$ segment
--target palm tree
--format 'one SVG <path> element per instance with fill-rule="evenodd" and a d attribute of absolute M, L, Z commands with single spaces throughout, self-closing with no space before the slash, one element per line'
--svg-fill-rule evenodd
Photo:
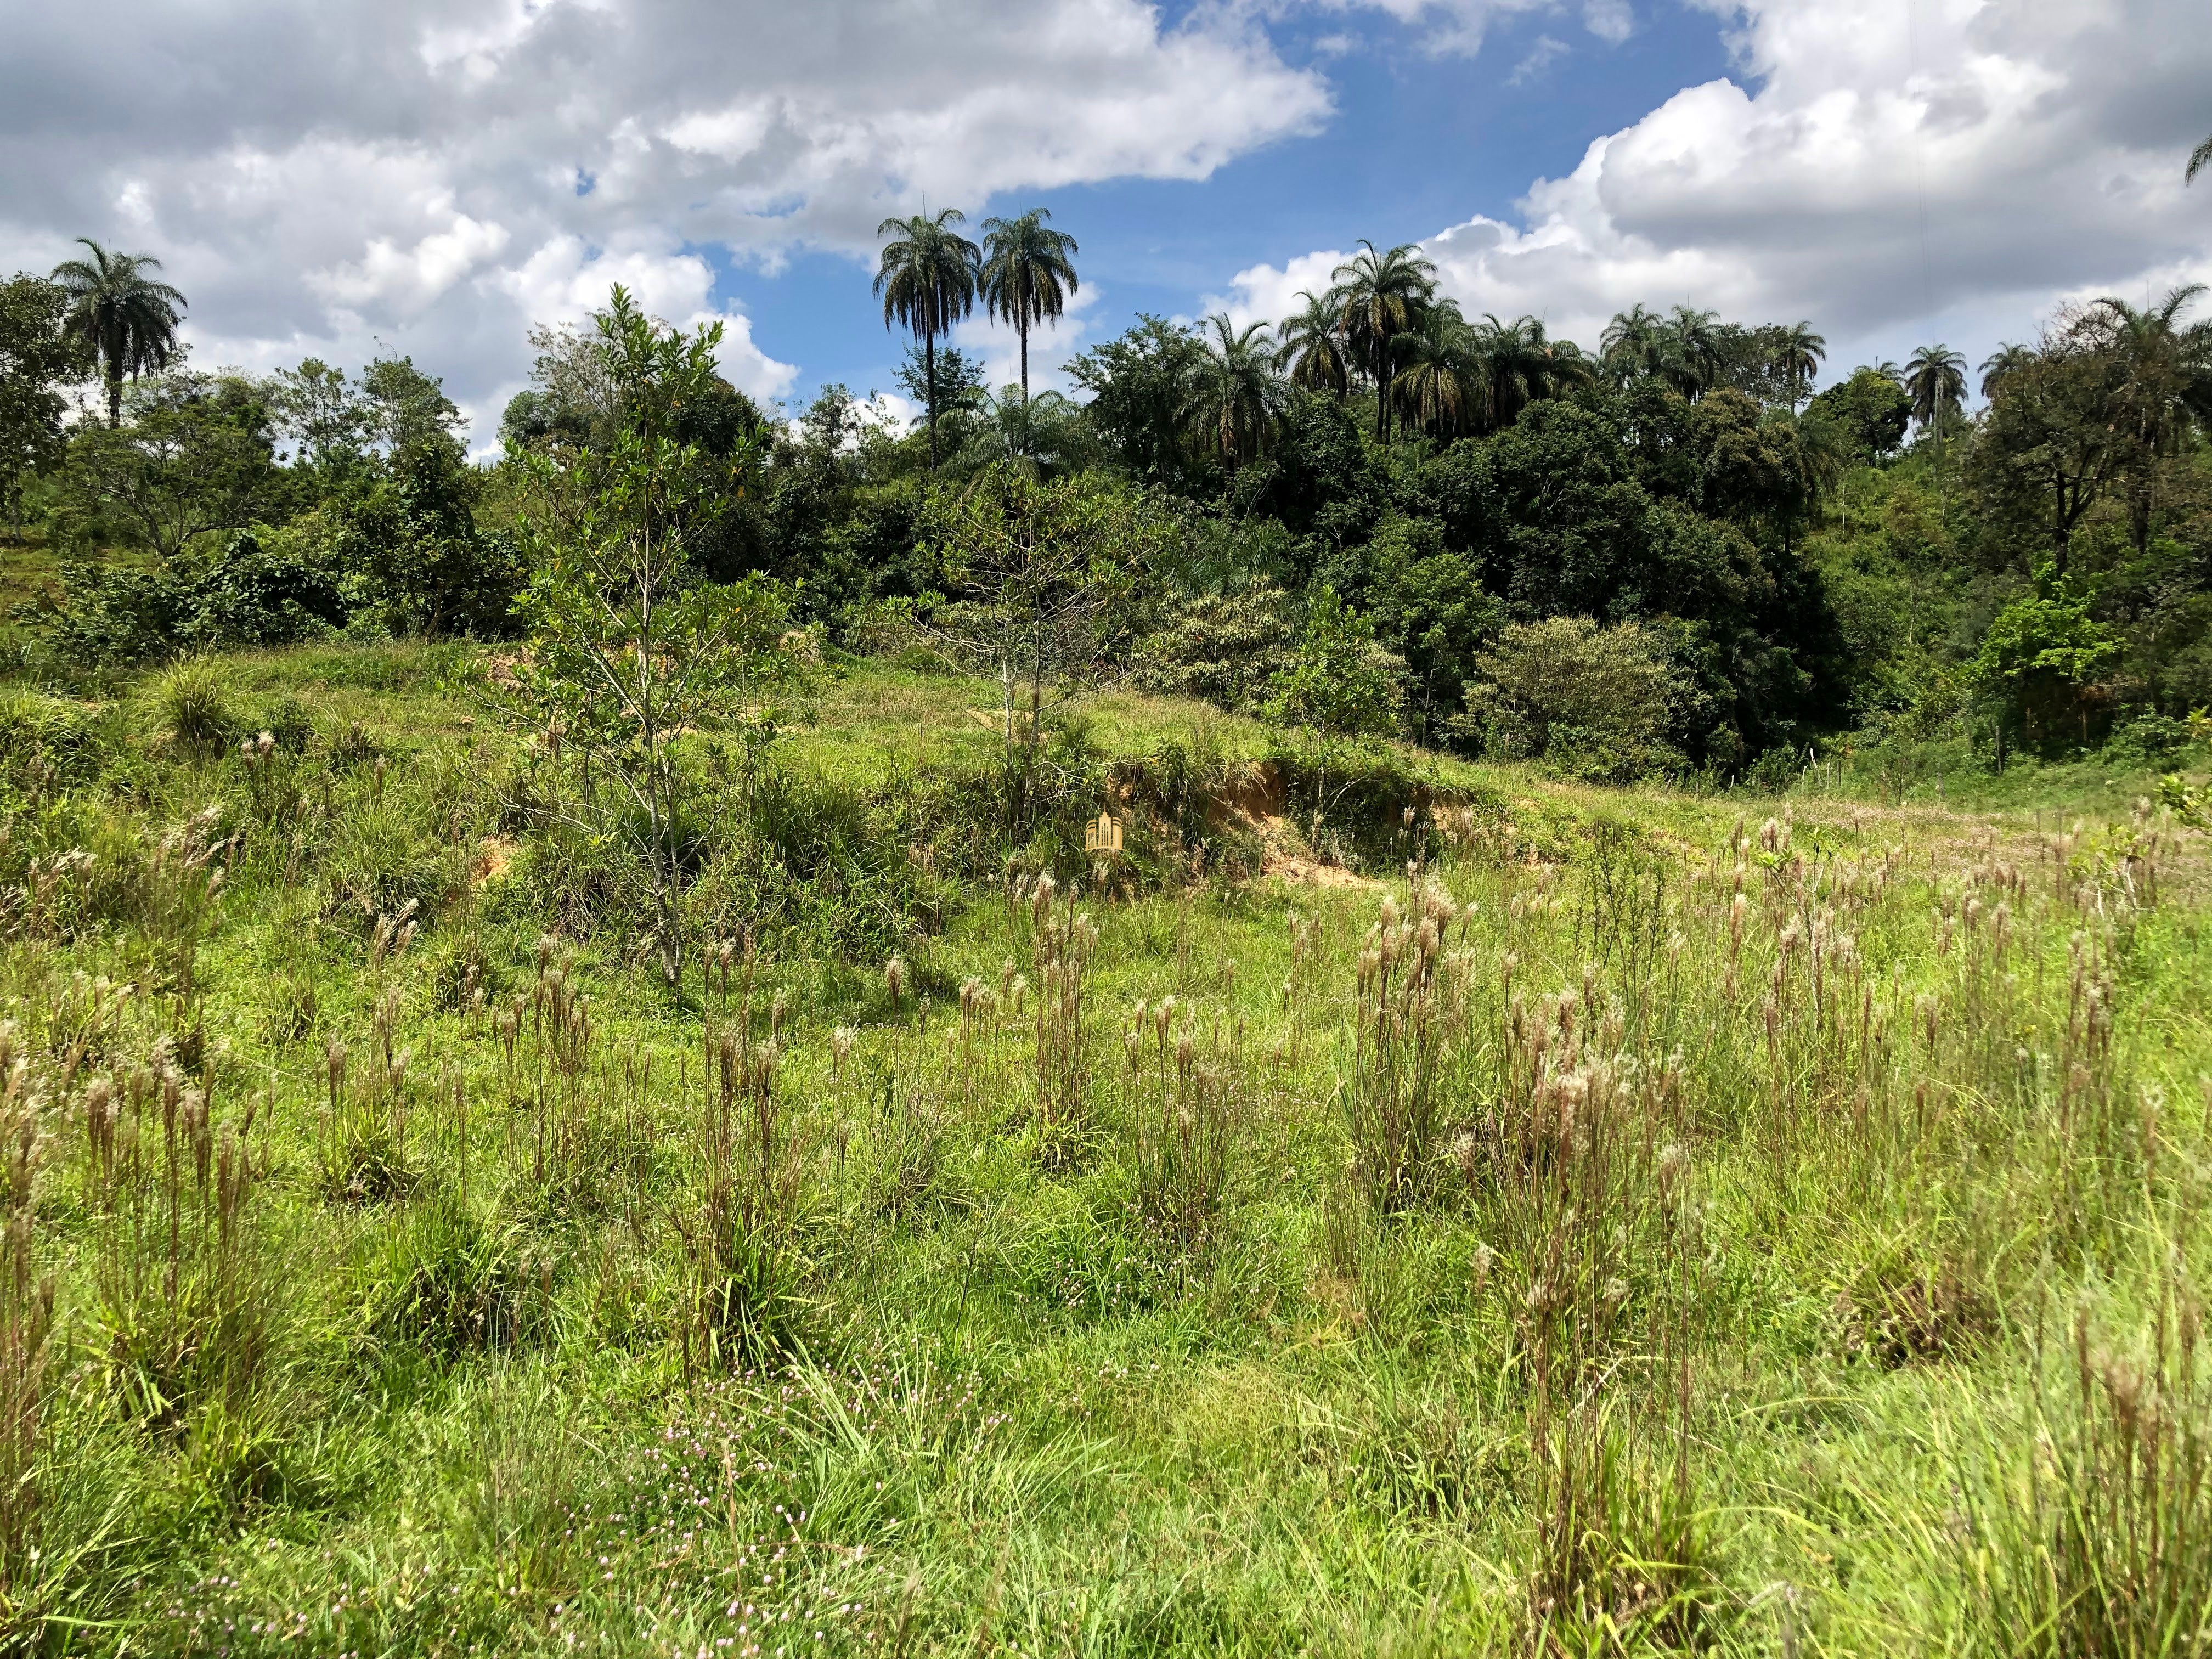
<path fill-rule="evenodd" d="M 1291 383 L 1301 388 L 1342 395 L 1349 390 L 1351 367 L 1346 347 L 1341 313 L 1326 300 L 1316 298 L 1310 291 L 1301 291 L 1298 297 L 1306 302 L 1304 308 L 1282 322 L 1279 332 L 1279 356 L 1287 365 Z"/>
<path fill-rule="evenodd" d="M 2159 304 L 2137 310 L 2118 297 L 2105 296 L 2087 307 L 2075 331 L 2111 362 L 2110 424 L 2125 441 L 2131 538 L 2139 555 L 2148 549 L 2156 459 L 2175 453 L 2191 420 L 2212 422 L 2212 323 L 2182 324 L 2181 316 L 2206 290 L 2204 283 L 2173 288 Z"/>
<path fill-rule="evenodd" d="M 1671 349 L 1668 363 L 1663 370 L 1686 397 L 1694 398 L 1716 380 L 1721 366 L 1717 313 L 1699 311 L 1686 304 L 1674 307 L 1665 325 Z"/>
<path fill-rule="evenodd" d="M 2025 345 L 2004 343 L 1980 365 L 1980 393 L 1986 399 L 1994 398 L 2007 379 L 2015 374 L 2034 360 L 2036 354 L 2033 348 Z"/>
<path fill-rule="evenodd" d="M 1488 314 L 1475 329 L 1476 345 L 1486 364 L 1489 386 L 1489 418 L 1498 425 L 1510 425 L 1529 403 L 1555 397 L 1572 386 L 1589 384 L 1594 378 L 1592 364 L 1571 341 L 1550 341 L 1542 321 L 1526 315 L 1508 325 Z"/>
<path fill-rule="evenodd" d="M 1078 290 L 1079 280 L 1070 257 L 1079 250 L 1073 238 L 1046 227 L 1049 210 L 1036 209 L 1012 220 L 988 218 L 982 224 L 985 238 L 979 281 L 988 314 L 1012 322 L 1019 339 L 1020 384 L 1025 403 L 1029 396 L 1028 352 L 1030 327 L 1063 316 L 1067 297 Z"/>
<path fill-rule="evenodd" d="M 1802 401 L 1826 356 L 1825 338 L 1813 331 L 1808 320 L 1780 328 L 1775 337 L 1771 366 L 1790 388 L 1791 409 Z"/>
<path fill-rule="evenodd" d="M 1422 429 L 1442 437 L 1486 425 L 1491 410 L 1491 385 L 1480 342 L 1452 300 L 1445 299 L 1430 307 L 1416 328 L 1398 337 L 1393 384 L 1399 412 Z"/>
<path fill-rule="evenodd" d="M 873 290 L 883 298 L 886 328 L 896 322 L 908 326 L 924 344 L 930 466 L 933 475 L 938 461 L 934 340 L 973 310 L 981 250 L 951 228 L 965 221 L 957 209 L 945 209 L 933 217 L 921 213 L 908 218 L 889 217 L 879 225 L 878 234 L 900 234 L 883 248 Z"/>
<path fill-rule="evenodd" d="M 1902 384 L 1913 404 L 1912 413 L 1925 431 L 1936 431 L 1942 419 L 1960 413 L 1966 388 L 1966 361 L 1963 355 L 1939 343 L 1916 349 L 1905 365 Z"/>
<path fill-rule="evenodd" d="M 66 261 L 54 269 L 51 278 L 70 296 L 70 306 L 64 322 L 64 331 L 89 343 L 104 364 L 110 427 L 118 427 L 123 379 L 165 368 L 178 350 L 177 331 L 186 300 L 174 287 L 147 278 L 146 271 L 161 269 L 158 258 L 110 252 L 89 238 L 80 238 L 92 257 Z"/>
<path fill-rule="evenodd" d="M 2192 183 L 2198 173 L 2209 165 L 2212 165 L 2212 137 L 2209 137 L 2193 150 L 2186 166 L 2185 183 Z"/>
<path fill-rule="evenodd" d="M 1600 343 L 1600 359 L 1618 380 L 1624 383 L 1639 374 L 1659 374 L 1668 355 L 1668 336 L 1666 320 L 1637 302 L 1627 312 L 1616 313 L 1602 332 Z"/>
<path fill-rule="evenodd" d="M 1417 245 L 1401 245 L 1383 252 L 1363 239 L 1364 252 L 1335 269 L 1327 302 L 1340 313 L 1346 341 L 1353 357 L 1377 387 L 1376 435 L 1388 441 L 1393 343 L 1397 336 L 1413 330 L 1436 294 L 1435 264 L 1420 256 Z"/>
<path fill-rule="evenodd" d="M 1219 455 L 1231 476 L 1242 462 L 1258 455 L 1272 434 L 1283 406 L 1284 386 L 1276 372 L 1276 356 L 1267 322 L 1255 322 L 1238 331 L 1224 313 L 1206 319 L 1213 337 L 1204 341 L 1205 357 L 1194 362 L 1184 395 L 1183 423 L 1200 446 Z"/>

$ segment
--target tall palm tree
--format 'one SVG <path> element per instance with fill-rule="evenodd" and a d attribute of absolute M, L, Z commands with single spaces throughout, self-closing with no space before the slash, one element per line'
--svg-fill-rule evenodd
<path fill-rule="evenodd" d="M 1826 356 L 1825 337 L 1814 331 L 1808 320 L 1782 327 L 1775 336 L 1771 361 L 1772 370 L 1789 386 L 1792 410 L 1804 398 Z"/>
<path fill-rule="evenodd" d="M 1683 304 L 1672 308 L 1666 326 L 1672 350 L 1666 371 L 1685 396 L 1694 398 L 1717 380 L 1720 368 L 1720 349 L 1717 313 Z"/>
<path fill-rule="evenodd" d="M 1480 340 L 1453 301 L 1445 298 L 1430 307 L 1414 329 L 1398 337 L 1393 386 L 1400 413 L 1419 428 L 1443 437 L 1486 426 L 1491 410 L 1491 384 Z"/>
<path fill-rule="evenodd" d="M 1489 419 L 1500 426 L 1511 424 L 1529 403 L 1555 397 L 1573 386 L 1589 384 L 1594 378 L 1592 364 L 1571 341 L 1550 341 L 1541 320 L 1525 315 L 1509 324 L 1487 314 L 1475 329 L 1476 344 L 1485 362 L 1489 382 Z"/>
<path fill-rule="evenodd" d="M 1334 270 L 1327 301 L 1341 314 L 1346 340 L 1353 358 L 1375 383 L 1377 390 L 1376 436 L 1388 441 L 1393 341 L 1416 326 L 1419 315 L 1434 299 L 1437 274 L 1434 264 L 1421 256 L 1417 245 L 1401 245 L 1383 252 L 1363 239 L 1363 252 Z"/>
<path fill-rule="evenodd" d="M 1305 302 L 1304 308 L 1282 322 L 1278 333 L 1279 358 L 1287 367 L 1291 383 L 1304 389 L 1342 395 L 1349 390 L 1351 367 L 1344 337 L 1341 313 L 1324 299 L 1318 299 L 1309 291 L 1301 291 L 1298 297 Z"/>
<path fill-rule="evenodd" d="M 1639 301 L 1626 312 L 1616 313 L 1601 335 L 1600 359 L 1612 375 L 1623 384 L 1640 374 L 1659 374 L 1668 355 L 1669 343 L 1667 320 L 1645 308 Z"/>
<path fill-rule="evenodd" d="M 161 269 L 158 258 L 111 252 L 88 238 L 78 239 L 92 257 L 66 261 L 54 269 L 51 277 L 70 298 L 64 331 L 89 343 L 104 365 L 110 427 L 118 426 L 123 380 L 167 366 L 178 350 L 177 330 L 187 301 L 175 287 L 148 278 L 145 272 Z"/>
<path fill-rule="evenodd" d="M 1205 356 L 1194 362 L 1184 392 L 1184 425 L 1200 447 L 1219 456 L 1232 476 L 1240 464 L 1258 455 L 1271 437 L 1283 405 L 1284 388 L 1276 369 L 1276 356 L 1267 322 L 1255 322 L 1238 331 L 1224 313 L 1207 318 L 1212 337 L 1203 340 Z"/>
<path fill-rule="evenodd" d="M 884 219 L 877 234 L 898 235 L 883 248 L 873 290 L 883 298 L 885 325 L 906 325 L 924 344 L 930 468 L 933 475 L 938 463 L 935 339 L 972 311 L 975 298 L 980 249 L 951 228 L 965 221 L 957 209 L 945 209 L 933 218 L 926 214 Z"/>
<path fill-rule="evenodd" d="M 2172 288 L 2158 304 L 2138 310 L 2118 297 L 2105 296 L 2088 306 L 2075 331 L 2110 362 L 2109 421 L 2114 433 L 2124 440 L 2131 537 L 2138 555 L 2148 550 L 2156 460 L 2176 451 L 2192 421 L 2212 422 L 2212 323 L 2183 324 L 2182 316 L 2207 290 L 2203 283 Z"/>
<path fill-rule="evenodd" d="M 2212 166 L 2212 137 L 2209 137 L 2192 151 L 2186 167 L 2185 182 L 2192 184 L 2198 173 L 2208 166 Z"/>
<path fill-rule="evenodd" d="M 1961 409 L 1966 389 L 1965 356 L 1942 343 L 1918 348 L 1906 362 L 1901 384 L 1912 400 L 1912 414 L 1926 432 L 1934 432 L 1941 444 L 1940 423 L 1947 417 L 1957 415 Z"/>
<path fill-rule="evenodd" d="M 2032 347 L 2006 342 L 1980 364 L 1980 392 L 1985 400 L 1995 398 L 2006 380 L 2018 373 L 2035 359 L 2036 353 Z"/>
<path fill-rule="evenodd" d="M 1068 296 L 1078 291 L 1079 281 L 1071 257 L 1079 250 L 1073 238 L 1046 226 L 1049 210 L 1038 208 L 1013 219 L 987 218 L 982 226 L 985 235 L 978 281 L 988 314 L 1012 322 L 1019 339 L 1020 384 L 1024 401 L 1029 398 L 1028 352 L 1030 327 L 1063 316 Z"/>

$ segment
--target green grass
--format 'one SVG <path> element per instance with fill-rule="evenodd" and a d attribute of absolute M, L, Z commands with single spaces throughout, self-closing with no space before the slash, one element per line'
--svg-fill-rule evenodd
<path fill-rule="evenodd" d="M 789 786 L 750 812 L 733 786 L 703 814 L 695 922 L 703 948 L 758 916 L 758 958 L 697 959 L 683 1002 L 654 988 L 617 859 L 561 827 L 575 785 L 466 696 L 461 653 L 398 647 L 281 653 L 216 665 L 224 742 L 198 741 L 158 676 L 94 708 L 42 705 L 9 724 L 0 988 L 21 1074 L 9 1091 L 9 1271 L 0 1273 L 0 1476 L 29 1471 L 0 1512 L 8 1641 L 63 1652 L 2193 1653 L 2212 1621 L 2196 1283 L 2206 1268 L 2207 880 L 2201 838 L 2118 816 L 2056 853 L 2031 801 L 1992 814 L 1806 799 L 1784 803 L 1592 789 L 1422 756 L 1392 763 L 1423 791 L 1411 836 L 1391 811 L 1356 884 L 1204 874 L 1100 895 L 1031 884 L 1052 832 L 966 884 L 923 858 L 961 840 L 996 760 L 989 688 L 863 663 L 828 681 L 779 748 Z M 1252 723 L 1146 698 L 1091 703 L 1066 811 L 1172 739 L 1222 788 L 1273 752 Z M 252 764 L 232 738 L 284 734 Z M 1292 811 L 1272 856 L 1303 857 Z"/>

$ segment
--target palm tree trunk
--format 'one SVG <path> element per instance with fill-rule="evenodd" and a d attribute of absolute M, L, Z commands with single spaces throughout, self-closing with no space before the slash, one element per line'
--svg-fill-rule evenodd
<path fill-rule="evenodd" d="M 1018 315 L 1017 323 L 1019 344 L 1020 382 L 1025 410 L 1029 398 L 1030 387 L 1028 348 L 1029 322 L 1027 315 Z"/>
<path fill-rule="evenodd" d="M 936 428 L 937 410 L 937 386 L 934 372 L 933 331 L 924 334 L 925 348 L 925 367 L 928 441 L 929 470 L 933 477 L 938 463 Z"/>
<path fill-rule="evenodd" d="M 123 387 L 123 380 L 119 371 L 112 368 L 106 378 L 106 393 L 110 428 L 114 429 L 119 427 L 119 410 Z"/>

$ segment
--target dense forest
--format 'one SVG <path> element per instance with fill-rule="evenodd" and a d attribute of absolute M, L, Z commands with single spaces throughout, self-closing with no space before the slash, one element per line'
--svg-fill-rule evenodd
<path fill-rule="evenodd" d="M 1010 573 L 977 549 L 1050 541 L 1062 587 L 1023 668 L 1036 687 L 1120 679 L 1342 732 L 1395 732 L 1453 752 L 1531 759 L 1590 779 L 1784 783 L 1822 747 L 1873 764 L 1900 792 L 1926 773 L 2119 746 L 2121 759 L 2155 766 L 2191 740 L 2191 715 L 2212 702 L 2212 335 L 2186 288 L 2142 309 L 2114 297 L 2063 311 L 1978 368 L 1942 345 L 1822 380 L 1826 343 L 1809 325 L 1730 323 L 1691 307 L 1619 313 L 1592 349 L 1551 337 L 1536 319 L 1466 316 L 1415 248 L 1364 249 L 1279 325 L 1146 318 L 1068 367 L 1078 395 L 990 386 L 948 333 L 977 309 L 1013 323 L 1022 349 L 1076 290 L 1075 243 L 1037 214 L 986 222 L 979 246 L 950 212 L 884 225 L 883 321 L 915 337 L 899 386 L 924 413 L 909 424 L 838 385 L 781 419 L 716 375 L 672 412 L 667 436 L 692 459 L 680 580 L 769 587 L 787 619 L 837 647 L 930 650 L 1017 678 L 1002 607 Z M 0 490 L 18 553 L 10 652 L 33 675 L 68 678 L 207 648 L 314 638 L 506 634 L 522 627 L 531 564 L 519 523 L 533 465 L 588 473 L 617 439 L 626 392 L 605 359 L 606 322 L 535 330 L 532 385 L 508 404 L 491 459 L 427 367 L 390 355 L 351 374 L 315 359 L 265 378 L 199 368 L 177 338 L 185 296 L 155 281 L 156 262 L 87 245 L 89 258 L 0 289 Z M 71 419 L 71 387 L 100 388 Z"/>

